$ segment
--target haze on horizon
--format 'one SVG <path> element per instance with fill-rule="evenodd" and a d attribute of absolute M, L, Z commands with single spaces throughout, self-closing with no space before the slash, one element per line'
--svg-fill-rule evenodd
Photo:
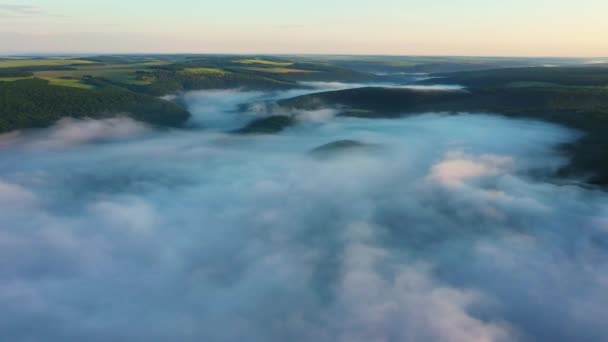
<path fill-rule="evenodd" d="M 605 19 L 608 3 L 604 0 L 583 0 L 575 2 L 568 0 L 539 1 L 513 0 L 494 2 L 479 0 L 439 0 L 423 2 L 408 0 L 337 0 L 329 2 L 319 0 L 297 1 L 260 0 L 255 2 L 242 0 L 211 1 L 177 0 L 169 2 L 160 0 L 104 1 L 49 0 L 0 0 L 0 54 L 46 53 L 244 53 L 431 55 L 530 56 L 608 57 L 608 23 Z"/>

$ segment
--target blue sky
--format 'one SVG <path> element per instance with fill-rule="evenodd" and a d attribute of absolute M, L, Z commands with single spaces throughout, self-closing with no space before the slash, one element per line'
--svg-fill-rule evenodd
<path fill-rule="evenodd" d="M 251 1 L 241 0 L 207 1 L 182 0 L 164 1 L 123 0 L 87 1 L 65 0 L 0 0 L 0 53 L 38 52 L 196 52 L 239 53 L 340 53 L 373 54 L 473 55 L 570 56 L 608 56 L 608 21 L 604 19 L 608 10 L 608 1 L 602 0 L 539 0 L 531 1 L 515 0 L 493 1 L 469 0 L 454 1 L 442 0 L 415 1 L 375 0 L 294 1 L 262 0 Z"/>

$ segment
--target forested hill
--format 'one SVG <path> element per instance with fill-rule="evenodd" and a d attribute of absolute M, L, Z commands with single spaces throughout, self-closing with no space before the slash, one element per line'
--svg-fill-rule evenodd
<path fill-rule="evenodd" d="M 50 85 L 49 81 L 35 78 L 4 82 L 0 82 L 0 132 L 4 132 L 17 129 L 48 126 L 63 117 L 83 117 L 100 118 L 119 115 L 125 115 L 141 121 L 157 125 L 166 125 L 173 126 L 178 125 L 186 121 L 190 114 L 185 109 L 174 103 L 146 95 L 111 86 L 94 89 L 84 89 L 73 87 Z"/>
<path fill-rule="evenodd" d="M 448 84 L 456 84 L 471 87 L 510 87 L 533 86 L 548 86 L 552 85 L 571 86 L 597 86 L 604 87 L 608 86 L 608 66 L 604 65 L 585 65 L 583 66 L 555 67 L 536 67 L 506 68 L 486 70 L 462 72 L 444 73 L 436 73 L 432 74 L 433 78 L 422 81 L 422 83 L 435 84 L 435 83 Z"/>
<path fill-rule="evenodd" d="M 102 117 L 114 115 L 128 115 L 142 121 L 163 125 L 178 125 L 187 119 L 188 113 L 177 104 L 161 100 L 156 97 L 192 90 L 236 88 L 254 90 L 277 90 L 303 87 L 302 82 L 395 83 L 406 83 L 416 78 L 412 73 L 424 71 L 431 72 L 528 66 L 546 63 L 564 65 L 584 62 L 576 59 L 548 59 L 454 58 L 359 56 L 247 56 L 225 55 L 118 55 L 114 56 L 18 57 L 0 58 L 0 132 L 23 128 L 48 126 L 63 116 L 84 117 Z M 459 82 L 470 74 L 452 74 L 454 81 Z M 558 69 L 545 68 L 537 73 L 550 74 Z M 495 76 L 479 73 L 481 78 L 488 80 Z M 441 75 L 443 81 L 450 82 L 450 75 Z M 590 75 L 584 75 L 584 79 L 589 79 Z M 517 74 L 513 70 L 507 74 Z"/>
<path fill-rule="evenodd" d="M 396 117 L 407 114 L 430 112 L 451 112 L 495 113 L 513 117 L 530 118 L 558 123 L 584 131 L 586 135 L 574 144 L 564 147 L 572 158 L 572 163 L 562 171 L 566 173 L 583 174 L 591 174 L 590 183 L 608 185 L 608 78 L 601 78 L 608 75 L 608 67 L 599 72 L 590 72 L 585 68 L 569 69 L 570 73 L 560 72 L 551 75 L 552 68 L 538 68 L 530 73 L 501 70 L 461 73 L 449 77 L 453 81 L 460 80 L 472 86 L 464 90 L 452 91 L 437 91 L 372 87 L 327 92 L 305 95 L 277 102 L 279 110 L 289 108 L 312 110 L 329 107 L 339 109 L 342 115 L 372 118 Z"/>
<path fill-rule="evenodd" d="M 337 81 L 360 82 L 378 80 L 378 76 L 345 68 L 322 62 L 315 62 L 298 58 L 255 57 L 239 56 L 139 55 L 133 56 L 63 57 L 33 58 L 20 57 L 0 58 L 0 132 L 24 128 L 47 126 L 64 116 L 97 118 L 115 115 L 128 115 L 138 120 L 159 125 L 178 125 L 187 120 L 189 113 L 177 104 L 161 100 L 159 96 L 192 90 L 237 88 L 242 89 L 273 90 L 302 87 L 298 82 L 313 81 Z"/>

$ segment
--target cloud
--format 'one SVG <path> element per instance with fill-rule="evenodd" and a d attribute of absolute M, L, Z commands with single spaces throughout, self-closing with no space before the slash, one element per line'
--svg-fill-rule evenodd
<path fill-rule="evenodd" d="M 23 207 L 28 206 L 34 203 L 36 198 L 35 195 L 30 192 L 17 184 L 13 184 L 0 181 L 0 205 L 7 207 Z"/>
<path fill-rule="evenodd" d="M 70 145 L 79 144 L 106 139 L 120 139 L 145 132 L 146 126 L 131 119 L 123 117 L 119 117 L 100 120 L 96 120 L 86 119 L 82 120 L 66 118 L 59 121 L 50 131 L 48 139 L 44 144 L 51 145 Z"/>
<path fill-rule="evenodd" d="M 41 7 L 36 6 L 32 5 L 16 4 L 12 4 L 0 3 L 0 15 L 13 16 L 21 16 L 36 15 L 41 14 L 44 12 Z"/>
<path fill-rule="evenodd" d="M 502 322 L 485 322 L 471 316 L 468 312 L 472 306 L 483 304 L 484 297 L 474 291 L 456 289 L 443 286 L 430 276 L 431 271 L 427 265 L 419 264 L 397 266 L 391 277 L 384 276 L 376 270 L 386 267 L 388 255 L 385 250 L 371 247 L 361 244 L 352 244 L 346 251 L 344 271 L 340 284 L 339 306 L 341 309 L 340 318 L 336 317 L 337 322 L 342 320 L 345 325 L 338 341 L 386 341 L 390 340 L 407 341 L 511 341 L 515 338 L 508 325 Z"/>
<path fill-rule="evenodd" d="M 300 111 L 295 114 L 296 118 L 304 122 L 321 123 L 326 122 L 334 118 L 338 113 L 338 111 L 334 109 L 319 109 L 321 110 L 307 111 Z"/>
<path fill-rule="evenodd" d="M 143 134 L 150 130 L 147 125 L 126 117 L 107 118 L 109 119 L 95 120 L 87 118 L 82 119 L 64 118 L 60 120 L 47 130 L 41 131 L 28 131 L 20 132 L 16 131 L 0 135 L 0 146 L 10 147 L 12 145 L 17 145 L 28 146 L 34 148 L 64 148 L 70 146 L 82 145 L 94 142 L 112 141 L 125 139 Z"/>
<path fill-rule="evenodd" d="M 497 175 L 506 172 L 505 168 L 508 164 L 513 162 L 511 158 L 503 156 L 483 155 L 478 158 L 472 157 L 457 151 L 448 152 L 445 160 L 433 166 L 429 179 L 437 181 L 446 186 L 457 187 L 464 186 L 465 181 L 478 178 Z"/>
<path fill-rule="evenodd" d="M 100 201 L 92 205 L 91 209 L 94 216 L 98 218 L 99 222 L 103 222 L 109 226 L 137 234 L 144 234 L 153 229 L 158 224 L 159 218 L 147 202 L 136 197 L 122 199 L 118 202 L 114 201 Z"/>
<path fill-rule="evenodd" d="M 276 135 L 240 136 L 223 133 L 255 117 L 267 115 L 263 110 L 239 113 L 240 104 L 288 96 L 284 93 L 255 93 L 232 90 L 188 93 L 182 99 L 194 113 L 190 128 L 182 130 L 155 130 L 126 119 L 64 121 L 48 129 L 16 133 L 0 138 L 0 215 L 0 340 L 15 341 L 202 341 L 499 341 L 602 341 L 608 339 L 604 321 L 608 299 L 608 196 L 603 192 L 551 183 L 546 176 L 566 161 L 553 148 L 578 137 L 576 132 L 550 124 L 479 114 L 450 115 L 428 114 L 392 120 L 354 119 L 315 113 L 294 128 Z M 340 158 L 312 159 L 308 151 L 325 143 L 347 139 L 383 146 L 369 153 L 344 153 Z"/>

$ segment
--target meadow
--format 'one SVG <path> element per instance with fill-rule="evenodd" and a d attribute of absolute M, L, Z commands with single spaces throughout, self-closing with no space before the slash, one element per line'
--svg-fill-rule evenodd
<path fill-rule="evenodd" d="M 29 58 L 4 58 L 0 60 L 0 68 L 16 68 L 38 66 L 60 66 L 83 65 L 93 64 L 96 62 L 85 60 L 80 59 L 62 58 L 35 58 L 37 59 Z"/>

